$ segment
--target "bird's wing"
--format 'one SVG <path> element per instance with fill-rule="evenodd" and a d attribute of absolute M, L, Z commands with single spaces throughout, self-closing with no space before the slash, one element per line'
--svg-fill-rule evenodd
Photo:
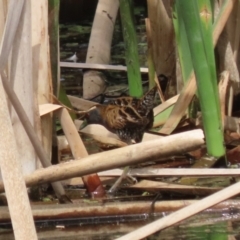
<path fill-rule="evenodd" d="M 138 99 L 131 97 L 120 97 L 116 99 L 111 102 L 112 105 L 116 105 L 118 106 L 125 107 L 129 106 L 130 107 L 136 105 L 137 101 L 139 101 Z"/>
<path fill-rule="evenodd" d="M 117 129 L 121 129 L 134 127 L 141 126 L 145 126 L 147 125 L 149 121 L 148 118 L 145 117 L 141 117 L 137 111 L 133 108 L 129 106 L 125 107 L 110 105 L 109 105 L 107 110 L 106 113 L 107 114 L 106 119 L 108 120 L 108 124 L 110 128 Z"/>

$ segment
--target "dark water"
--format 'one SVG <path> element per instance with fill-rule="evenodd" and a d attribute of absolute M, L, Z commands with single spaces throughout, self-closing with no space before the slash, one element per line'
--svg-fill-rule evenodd
<path fill-rule="evenodd" d="M 61 16 L 62 16 L 60 27 L 60 57 L 61 61 L 65 61 L 76 52 L 77 54 L 77 62 L 85 62 L 89 38 L 90 36 L 93 19 L 94 10 L 93 6 L 95 1 L 92 1 L 93 4 L 91 8 L 83 7 L 86 12 L 77 18 L 75 15 L 67 17 L 62 13 L 66 11 L 62 10 Z M 145 25 L 146 9 L 146 1 L 136 1 L 135 5 L 137 5 L 135 10 L 136 24 L 136 30 L 138 37 L 138 43 L 140 66 L 145 68 L 147 65 L 146 57 L 147 49 Z M 82 92 L 83 70 L 74 68 L 61 68 L 61 74 L 62 84 L 68 94 L 82 97 Z M 111 52 L 111 60 L 110 64 L 115 65 L 125 65 L 125 58 L 123 38 L 122 36 L 120 20 L 120 16 L 118 16 L 116 22 L 114 30 Z M 127 76 L 126 72 L 120 71 L 102 71 L 105 75 L 107 84 L 109 86 L 123 86 L 127 87 Z M 148 75 L 146 74 L 142 74 L 143 85 L 147 81 Z M 62 9 L 66 9 L 65 4 L 63 0 Z M 80 5 L 81 0 L 78 4 Z"/>

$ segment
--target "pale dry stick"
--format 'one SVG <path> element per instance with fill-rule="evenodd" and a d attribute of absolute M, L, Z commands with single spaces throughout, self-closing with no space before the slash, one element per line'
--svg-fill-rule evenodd
<path fill-rule="evenodd" d="M 121 237 L 116 239 L 117 240 L 138 240 L 148 236 L 156 232 L 166 228 L 173 225 L 198 213 L 217 204 L 234 196 L 240 192 L 240 182 L 238 182 L 224 189 L 205 198 L 199 201 L 181 209 L 165 217 L 155 221 L 140 228 L 132 232 Z"/>
<path fill-rule="evenodd" d="M 240 169 L 210 169 L 206 168 L 202 169 L 198 168 L 194 169 L 186 168 L 163 168 L 159 169 L 153 168 L 137 168 L 135 169 L 131 169 L 129 173 L 131 176 L 144 178 L 145 177 L 180 177 L 184 176 L 195 177 L 202 177 L 231 176 L 239 176 L 240 174 Z M 111 170 L 100 172 L 98 173 L 100 177 L 105 177 L 109 176 L 113 177 L 117 177 L 121 175 L 123 170 L 121 169 L 111 169 Z"/>
<path fill-rule="evenodd" d="M 96 135 L 82 132 L 82 134 L 84 134 L 89 137 L 90 137 L 103 144 L 111 145 L 117 147 L 123 147 L 128 145 L 128 144 L 122 141 L 115 138 L 112 138 L 100 135 Z"/>
<path fill-rule="evenodd" d="M 226 98 L 227 92 L 229 81 L 229 72 L 227 71 L 223 71 L 225 72 L 221 73 L 220 81 L 218 85 L 219 93 L 220 104 L 221 114 L 222 122 L 222 126 L 224 129 L 225 121 L 225 114 Z"/>
<path fill-rule="evenodd" d="M 169 134 L 173 131 L 180 121 L 185 112 L 193 97 L 197 89 L 195 75 L 192 73 L 185 87 L 181 93 L 178 100 L 175 105 L 167 121 L 159 132 L 165 134 Z M 229 0 L 228 3 L 221 16 L 221 18 L 218 18 L 215 26 L 213 32 L 213 41 L 215 47 L 217 42 L 217 41 L 224 27 L 233 8 L 235 1 L 236 0 Z"/>
<path fill-rule="evenodd" d="M 162 160 L 173 155 L 180 154 L 197 149 L 204 144 L 204 137 L 203 132 L 201 129 L 177 134 L 154 140 L 148 141 L 118 149 L 116 149 L 91 155 L 78 161 L 72 161 L 62 164 L 55 165 L 44 169 L 40 169 L 25 177 L 26 185 L 31 186 L 48 182 L 52 182 L 60 180 L 68 179 L 73 177 L 82 176 L 114 168 L 127 166 L 151 160 Z M 3 191 L 3 184 L 0 182 L 0 192 Z"/>
<path fill-rule="evenodd" d="M 50 67 L 49 41 L 48 30 L 48 1 L 44 0 L 39 1 L 31 1 L 31 8 L 33 13 L 31 17 L 32 22 L 31 27 L 32 31 L 31 32 L 32 46 L 33 52 L 32 57 L 32 61 L 33 69 L 32 67 L 33 74 L 32 76 L 34 84 L 35 98 L 36 104 L 41 104 L 48 103 L 52 101 L 51 97 L 52 89 L 52 79 Z M 40 119 L 36 111 L 36 123 L 37 135 L 41 141 L 41 143 L 49 159 L 51 159 L 52 145 L 55 138 L 53 138 L 53 120 L 51 115 L 46 115 Z M 38 160 L 37 165 L 37 167 L 42 167 Z"/>
<path fill-rule="evenodd" d="M 188 185 L 165 182 L 149 180 L 142 180 L 134 185 L 126 188 L 130 189 L 139 189 L 148 191 L 161 192 L 172 192 L 184 194 L 188 195 L 201 196 L 206 196 L 210 194 L 212 194 L 224 188 L 220 187 L 214 187 L 196 186 Z"/>
<path fill-rule="evenodd" d="M 13 130 L 6 99 L 5 97 L 5 93 L 3 89 L 2 82 L 0 81 L 0 143 L 1 147 L 0 154 L 0 163 L 2 176 L 6 192 L 7 199 L 11 217 L 15 238 L 15 239 L 19 240 L 26 239 L 37 239 L 37 236 L 32 215 L 26 187 L 25 184 L 19 159 L 18 158 L 18 153 Z"/>
<path fill-rule="evenodd" d="M 166 134 L 170 134 L 176 127 L 181 119 L 193 97 L 195 93 L 197 88 L 196 83 L 196 81 L 194 73 L 192 73 L 190 77 L 183 90 L 179 96 L 177 101 L 168 119 L 164 125 L 160 130 L 159 133 Z"/>
<path fill-rule="evenodd" d="M 170 107 L 177 102 L 178 98 L 179 98 L 179 94 L 169 99 L 157 106 L 153 109 L 154 115 L 155 116 L 156 116 L 165 110 Z M 156 127 L 160 125 L 161 123 L 154 121 L 154 123 L 153 127 Z"/>
<path fill-rule="evenodd" d="M 32 11 L 30 2 L 26 1 L 24 5 L 22 16 L 19 21 L 18 30 L 16 33 L 12 48 L 11 53 L 8 57 L 8 63 L 6 69 L 11 87 L 12 87 L 18 97 L 19 100 L 22 104 L 29 119 L 34 127 L 35 131 L 37 131 L 37 126 L 40 122 L 40 117 L 37 118 L 38 109 L 38 105 L 35 99 L 36 93 L 33 91 L 36 80 L 33 77 L 32 54 L 33 54 L 31 32 L 31 21 Z M 19 155 L 19 161 L 21 162 L 23 174 L 25 175 L 30 173 L 37 169 L 37 165 L 41 163 L 37 158 L 35 151 L 14 109 L 9 101 L 8 102 L 10 115 L 13 124 L 13 128 L 18 149 Z"/>
<path fill-rule="evenodd" d="M 29 200 L 19 159 L 18 158 L 18 153 L 13 130 L 6 99 L 5 100 L 5 95 L 1 82 L 0 85 L 0 106 L 1 104 L 0 113 L 0 142 L 1 146 L 0 157 L 0 163 L 2 176 L 6 192 L 7 199 L 11 217 L 15 238 L 20 240 L 25 239 L 37 239 L 37 237 L 33 219 Z"/>
<path fill-rule="evenodd" d="M 127 71 L 127 67 L 126 66 L 116 65 L 97 64 L 95 63 L 78 63 L 64 62 L 60 62 L 60 67 L 78 68 L 89 69 L 94 69 L 118 71 Z M 148 68 L 142 67 L 140 69 L 141 74 L 142 73 L 148 73 Z"/>
<path fill-rule="evenodd" d="M 14 92 L 4 71 L 5 66 L 7 62 L 8 58 L 17 29 L 24 1 L 25 0 L 17 1 L 17 6 L 15 1 L 10 1 L 9 6 L 8 18 L 7 18 L 5 30 L 2 42 L 0 60 L 0 72 L 4 89 L 7 94 L 9 99 L 15 110 L 33 146 L 43 166 L 46 167 L 51 166 L 50 160 L 48 158 L 42 146 L 40 141 L 37 136 L 27 116 L 25 111 L 22 106 L 15 92 Z M 65 192 L 63 186 L 58 182 L 54 182 L 52 185 L 58 197 L 64 196 Z"/>
<path fill-rule="evenodd" d="M 0 125 L 1 129 L 0 133 L 1 139 L 0 163 L 2 176 L 6 190 L 6 194 L 14 232 L 15 239 L 19 240 L 26 239 L 37 239 L 37 236 L 31 211 L 31 209 L 25 184 L 20 163 L 18 157 L 18 153 L 11 121 L 9 114 L 9 110 L 7 105 L 6 96 L 2 85 L 2 81 L 0 81 L 0 103 L 1 107 L 0 112 Z M 26 8 L 23 11 L 24 0 L 20 0 L 16 4 L 15 1 L 8 1 L 8 13 L 4 31 L 4 36 L 1 43 L 0 50 L 0 70 L 4 68 L 8 60 L 9 49 L 11 49 L 13 40 L 15 34 L 11 30 L 12 25 L 18 26 L 21 15 L 25 14 Z M 12 41 L 7 40 L 5 35 L 12 37 Z"/>
<path fill-rule="evenodd" d="M 25 0 L 19 0 L 16 4 L 16 2 L 12 0 L 13 1 L 9 1 L 8 7 L 7 20 L 6 20 L 4 32 L 3 37 L 1 41 L 1 45 L 0 62 L 0 69 L 3 69 L 7 63 L 10 50 L 11 50 L 15 35 L 19 22 L 22 12 L 23 7 Z"/>
<path fill-rule="evenodd" d="M 75 159 L 78 159 L 89 156 L 88 155 L 88 153 L 80 137 L 72 120 L 68 112 L 65 108 L 61 108 L 55 112 L 59 119 L 64 132 L 69 144 L 73 155 Z"/>
<path fill-rule="evenodd" d="M 229 88 L 229 95 L 228 100 L 227 111 L 226 115 L 227 113 L 227 116 L 231 116 L 232 114 L 233 105 L 234 91 L 233 83 L 231 81 Z"/>
<path fill-rule="evenodd" d="M 117 136 L 111 137 L 105 135 L 98 132 L 98 134 L 92 134 L 87 131 L 80 131 L 81 133 L 82 134 L 92 138 L 99 142 L 104 144 L 111 145 L 118 147 L 123 147 L 128 145 L 120 140 L 119 140 Z M 58 141 L 60 144 L 58 148 L 59 148 L 59 151 L 61 151 L 64 149 L 70 149 L 69 144 L 65 136 L 63 135 L 57 137 Z M 99 129 L 98 127 L 97 129 Z"/>

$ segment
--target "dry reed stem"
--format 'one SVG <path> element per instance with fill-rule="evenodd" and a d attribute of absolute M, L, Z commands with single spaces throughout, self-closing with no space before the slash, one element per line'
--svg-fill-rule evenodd
<path fill-rule="evenodd" d="M 78 63 L 64 62 L 60 62 L 60 67 L 78 68 L 87 69 L 94 69 L 105 70 L 122 71 L 127 71 L 127 67 L 126 66 L 116 65 L 96 64 L 98 63 Z M 148 68 L 142 67 L 141 69 L 140 67 L 140 72 L 143 73 L 148 73 Z"/>
<path fill-rule="evenodd" d="M 26 185 L 31 186 L 48 182 L 52 182 L 79 176 L 83 176 L 89 174 L 118 167 L 123 167 L 151 160 L 161 160 L 176 154 L 181 154 L 185 152 L 191 151 L 200 147 L 204 144 L 204 136 L 202 130 L 194 130 L 187 132 L 181 133 L 162 138 L 133 145 L 96 154 L 91 155 L 78 161 L 72 161 L 62 164 L 55 165 L 45 169 L 39 169 L 32 174 L 25 177 Z M 0 182 L 0 191 L 3 191 L 3 184 Z"/>
<path fill-rule="evenodd" d="M 126 188 L 135 189 L 139 189 L 148 191 L 159 192 L 171 192 L 189 195 L 200 196 L 205 196 L 216 192 L 222 189 L 221 187 L 210 187 L 194 186 L 181 184 L 177 184 L 165 182 L 149 180 L 143 180 L 131 186 Z"/>
<path fill-rule="evenodd" d="M 159 133 L 165 134 L 169 134 L 175 129 L 182 118 L 195 93 L 197 88 L 196 83 L 195 75 L 192 73 L 189 79 L 184 88 L 179 96 L 177 101 L 168 119 L 164 125 L 160 130 Z"/>
<path fill-rule="evenodd" d="M 9 209 L 11 216 L 11 222 L 12 222 L 15 239 L 19 240 L 24 239 L 37 239 L 37 236 L 32 215 L 26 187 L 24 181 L 21 164 L 19 160 L 19 155 L 15 139 L 15 137 L 11 120 L 7 101 L 3 86 L 3 82 L 6 77 L 4 70 L 9 59 L 9 55 L 14 39 L 17 27 L 19 26 L 21 30 L 20 34 L 29 34 L 30 30 L 26 22 L 29 22 L 29 17 L 31 14 L 29 2 L 25 2 L 21 0 L 16 3 L 14 0 L 8 2 L 8 10 L 3 37 L 1 38 L 0 55 L 0 73 L 2 80 L 0 83 L 0 103 L 1 107 L 0 112 L 0 137 L 1 147 L 0 156 L 1 176 L 4 182 Z M 28 39 L 24 39 L 27 41 L 21 41 L 21 54 L 26 53 L 29 49 Z M 4 15 L 2 8 L 0 13 Z"/>
<path fill-rule="evenodd" d="M 85 147 L 71 118 L 68 112 L 65 108 L 63 108 L 55 112 L 59 119 L 65 135 L 67 139 L 71 149 L 73 155 L 75 159 L 79 159 L 89 156 Z"/>
<path fill-rule="evenodd" d="M 231 176 L 239 176 L 240 174 L 240 169 L 211 169 L 205 168 L 207 169 L 197 168 L 193 169 L 189 168 L 163 168 L 159 169 L 155 168 L 133 168 L 135 169 L 130 169 L 129 173 L 131 176 L 144 178 L 145 177 L 179 177 L 183 176 L 194 177 L 202 177 Z M 121 169 L 110 169 L 112 170 L 102 171 L 104 172 L 99 172 L 99 176 L 104 177 L 110 176 L 113 177 L 117 177 L 121 175 L 123 170 Z"/>
<path fill-rule="evenodd" d="M 221 75 L 220 80 L 218 86 L 219 92 L 220 106 L 221 112 L 222 126 L 224 129 L 225 121 L 226 104 L 227 91 L 228 89 L 229 79 L 229 73 L 228 71 L 224 71 Z"/>
<path fill-rule="evenodd" d="M 56 112 L 56 113 L 61 123 L 61 125 L 65 134 L 71 149 L 73 156 L 76 160 L 81 159 L 88 156 L 88 153 L 76 128 L 68 112 L 65 108 L 63 108 L 57 111 Z M 100 194 L 100 195 L 105 193 L 104 189 L 98 176 L 95 172 L 90 175 L 86 175 L 82 177 L 86 187 L 88 190 L 89 194 L 94 195 Z M 93 183 L 88 179 L 94 179 Z M 95 190 L 92 192 L 91 189 Z M 99 190 L 97 192 L 96 189 L 97 189 Z"/>

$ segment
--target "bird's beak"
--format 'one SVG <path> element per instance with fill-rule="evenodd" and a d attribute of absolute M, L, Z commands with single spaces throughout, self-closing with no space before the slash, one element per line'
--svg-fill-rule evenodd
<path fill-rule="evenodd" d="M 87 126 L 88 124 L 87 120 L 85 119 L 80 126 L 80 130 L 81 130 Z"/>

